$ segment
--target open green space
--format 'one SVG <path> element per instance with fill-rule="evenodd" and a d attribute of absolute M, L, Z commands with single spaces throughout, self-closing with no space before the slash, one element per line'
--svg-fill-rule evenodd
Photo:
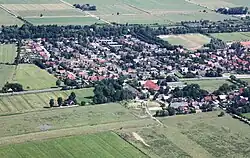
<path fill-rule="evenodd" d="M 161 38 L 166 41 L 167 41 L 171 44 L 176 45 L 181 45 L 185 48 L 192 50 L 198 49 L 202 47 L 203 45 L 208 43 L 210 42 L 210 38 L 201 34 L 186 34 L 182 35 L 176 35 L 158 36 Z"/>
<path fill-rule="evenodd" d="M 242 115 L 250 119 L 250 113 L 245 113 Z"/>
<path fill-rule="evenodd" d="M 16 48 L 15 45 L 9 44 L 5 45 L 0 45 L 0 63 L 11 63 L 9 64 L 13 63 L 17 54 L 16 52 Z"/>
<path fill-rule="evenodd" d="M 187 84 L 198 84 L 201 88 L 202 89 L 206 90 L 210 92 L 212 92 L 216 90 L 222 85 L 225 83 L 229 84 L 231 83 L 226 80 L 220 80 L 212 79 L 210 80 L 183 80 L 181 81 Z"/>
<path fill-rule="evenodd" d="M 64 134 L 64 129 L 75 127 L 79 128 L 84 127 L 81 130 L 89 128 L 93 126 L 97 125 L 103 125 L 108 127 L 108 123 L 117 123 L 112 129 L 121 126 L 126 126 L 122 122 L 126 121 L 137 120 L 137 118 L 127 109 L 123 107 L 117 103 L 108 103 L 110 104 L 105 104 L 90 106 L 84 106 L 68 108 L 58 108 L 46 109 L 42 111 L 36 111 L 27 113 L 5 116 L 1 116 L 0 123 L 1 128 L 0 129 L 0 139 L 6 136 L 11 136 L 23 134 L 27 134 L 35 132 L 50 130 L 62 129 L 62 133 L 56 131 L 56 136 L 59 137 Z M 98 131 L 102 131 L 102 128 L 99 126 Z M 137 123 L 132 126 L 138 127 L 138 123 Z M 70 131 L 71 134 L 76 131 Z"/>
<path fill-rule="evenodd" d="M 50 140 L 42 141 L 31 142 L 0 147 L 0 157 L 3 158 L 17 157 L 34 158 L 40 157 L 53 158 L 80 158 L 84 157 L 89 158 L 94 158 L 98 157 L 107 158 L 114 157 L 125 158 L 129 157 L 130 158 L 141 158 L 148 157 L 138 150 L 133 146 L 119 137 L 119 136 L 114 133 L 110 132 L 102 132 L 104 133 L 91 134 L 79 136 L 74 136 L 54 139 Z"/>
<path fill-rule="evenodd" d="M 210 35 L 216 38 L 220 39 L 226 42 L 232 42 L 239 41 L 237 42 L 245 41 L 249 41 L 250 39 L 250 32 L 235 32 L 231 33 L 215 33 Z"/>
<path fill-rule="evenodd" d="M 236 119 L 234 119 L 230 116 L 226 115 L 223 117 L 218 117 L 219 111 L 217 112 L 213 112 L 203 113 L 188 115 L 182 115 L 171 117 L 161 118 L 160 121 L 165 125 L 162 127 L 158 126 L 154 128 L 142 128 L 125 130 L 125 134 L 136 132 L 144 141 L 148 146 L 145 145 L 141 142 L 132 137 L 127 137 L 129 141 L 139 148 L 145 153 L 153 157 L 168 158 L 185 157 L 200 158 L 229 157 L 249 157 L 250 155 L 249 147 L 250 143 L 250 138 L 249 133 L 250 127 Z"/>
<path fill-rule="evenodd" d="M 25 90 L 29 90 L 46 89 L 57 86 L 56 85 L 56 77 L 55 77 L 47 72 L 46 70 L 43 70 L 36 66 L 32 64 L 19 64 L 13 76 L 12 80 L 8 81 L 11 82 L 16 82 L 21 84 Z"/>
<path fill-rule="evenodd" d="M 6 83 L 7 82 L 12 79 L 13 75 L 15 71 L 15 66 L 13 65 L 8 65 L 0 64 L 0 75 L 1 73 L 0 78 L 0 89 L 2 89 L 2 88 Z"/>
<path fill-rule="evenodd" d="M 86 88 L 84 89 L 73 90 L 61 91 L 49 92 L 30 94 L 18 95 L 8 96 L 4 96 L 0 97 L 0 115 L 3 114 L 17 113 L 21 112 L 25 112 L 44 109 L 44 107 L 49 107 L 49 103 L 50 99 L 54 99 L 56 103 L 58 97 L 62 97 L 63 99 L 64 100 L 68 98 L 71 92 L 75 92 L 77 101 L 80 105 L 81 101 L 85 101 L 87 103 L 91 102 L 94 94 L 93 93 L 93 88 Z"/>
<path fill-rule="evenodd" d="M 0 0 L 0 4 L 46 4 L 46 3 L 48 4 L 61 3 L 60 0 L 20 0 L 22 1 L 18 0 Z"/>
<path fill-rule="evenodd" d="M 0 25 L 7 25 L 5 26 L 10 25 L 22 25 L 23 23 L 22 21 L 16 18 L 1 8 L 0 9 Z"/>

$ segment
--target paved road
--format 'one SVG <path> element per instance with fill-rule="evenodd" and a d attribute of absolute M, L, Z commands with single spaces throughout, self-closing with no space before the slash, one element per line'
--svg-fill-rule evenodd
<path fill-rule="evenodd" d="M 0 93 L 0 96 L 6 96 L 19 95 L 28 94 L 39 93 L 48 92 L 59 91 L 62 89 L 60 88 L 52 88 L 50 89 L 35 90 L 25 91 L 19 92 L 5 93 Z"/>
<path fill-rule="evenodd" d="M 193 78 L 182 78 L 178 80 L 183 81 L 190 81 L 195 80 L 193 81 L 198 80 L 222 80 L 229 79 L 230 76 L 224 76 L 222 77 L 207 77 Z M 241 79 L 246 79 L 250 78 L 250 75 L 246 74 L 244 75 L 234 75 L 236 78 Z"/>

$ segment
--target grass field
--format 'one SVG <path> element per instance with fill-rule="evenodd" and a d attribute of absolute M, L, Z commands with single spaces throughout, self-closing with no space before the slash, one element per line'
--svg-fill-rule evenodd
<path fill-rule="evenodd" d="M 181 80 L 185 83 L 190 84 L 196 84 L 200 85 L 201 88 L 210 92 L 212 92 L 216 90 L 222 85 L 225 83 L 229 84 L 231 83 L 225 80 L 197 80 L 189 81 Z"/>
<path fill-rule="evenodd" d="M 249 41 L 250 39 L 250 32 L 235 32 L 231 33 L 215 33 L 210 35 L 216 38 L 220 39 L 226 42 L 241 41 Z"/>
<path fill-rule="evenodd" d="M 29 90 L 45 89 L 53 87 L 55 87 L 57 78 L 47 72 L 46 70 L 43 70 L 36 66 L 32 64 L 19 64 L 15 73 L 13 76 L 12 80 L 8 81 L 11 82 L 16 82 L 22 84 L 24 89 Z"/>
<path fill-rule="evenodd" d="M 91 98 L 94 94 L 93 93 L 93 88 L 87 88 L 85 89 L 74 90 L 50 92 L 31 94 L 18 95 L 10 96 L 4 96 L 0 97 L 0 115 L 3 114 L 25 112 L 44 109 L 44 107 L 49 107 L 49 102 L 52 97 L 56 101 L 58 97 L 62 97 L 63 99 L 67 99 L 70 94 L 70 93 L 74 91 L 77 97 L 76 98 L 79 104 L 80 104 L 81 101 L 90 102 L 91 102 Z"/>
<path fill-rule="evenodd" d="M 176 45 L 181 45 L 185 48 L 189 49 L 190 50 L 195 50 L 200 48 L 205 44 L 209 43 L 210 42 L 210 38 L 206 36 L 199 34 L 186 34 L 182 35 L 173 35 L 163 36 L 165 35 L 159 36 L 159 37 L 166 41 L 167 41 L 171 44 Z"/>
<path fill-rule="evenodd" d="M 243 115 L 248 118 L 250 118 L 250 113 L 244 113 Z"/>
<path fill-rule="evenodd" d="M 125 133 L 132 132 L 136 132 L 150 147 L 145 146 L 140 142 L 131 137 L 128 137 L 129 141 L 130 141 L 138 147 L 144 152 L 148 154 L 152 157 L 170 158 L 181 157 L 199 158 L 228 157 L 244 157 L 246 158 L 250 156 L 249 145 L 250 145 L 249 126 L 235 119 L 228 115 L 219 118 L 218 116 L 219 112 L 212 112 L 208 113 L 203 113 L 191 115 L 182 115 L 171 117 L 159 119 L 164 123 L 165 127 L 145 128 L 141 128 L 130 130 L 125 131 Z"/>
<path fill-rule="evenodd" d="M 45 141 L 27 142 L 29 143 L 11 145 L 2 147 L 0 147 L 0 157 L 3 158 L 18 157 L 33 158 L 37 157 L 56 158 L 80 158 L 84 157 L 89 158 L 94 158 L 98 157 L 107 158 L 115 157 L 124 158 L 142 158 L 147 156 L 142 153 L 134 147 L 122 139 L 114 133 L 110 132 L 103 132 L 105 133 L 91 134 L 80 136 L 76 136 L 54 139 Z"/>
<path fill-rule="evenodd" d="M 0 75 L 1 73 L 0 78 L 0 89 L 5 85 L 7 81 L 11 80 L 11 79 L 13 75 L 15 70 L 15 66 L 13 65 L 8 65 L 0 64 Z"/>
<path fill-rule="evenodd" d="M 9 45 L 0 45 L 0 63 L 13 63 L 17 53 L 16 54 L 16 49 L 15 45 L 11 45 L 11 44 Z"/>
<path fill-rule="evenodd" d="M 0 25 L 19 25 L 19 26 L 23 24 L 24 23 L 20 20 L 11 15 L 7 12 L 5 11 L 1 8 L 0 9 L 0 20 L 1 18 L 0 23 Z"/>

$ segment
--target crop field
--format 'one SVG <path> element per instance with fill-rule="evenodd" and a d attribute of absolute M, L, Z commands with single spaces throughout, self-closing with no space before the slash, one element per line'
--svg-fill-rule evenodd
<path fill-rule="evenodd" d="M 142 153 L 134 147 L 122 139 L 114 133 L 110 132 L 105 132 L 103 133 L 91 134 L 79 136 L 74 136 L 54 139 L 50 140 L 42 141 L 38 141 L 12 145 L 0 147 L 0 157 L 3 158 L 18 157 L 33 158 L 37 157 L 56 158 L 78 158 L 83 157 L 94 158 L 98 157 L 107 158 L 114 157 L 125 158 L 129 157 L 130 158 L 142 158 L 147 156 Z"/>
<path fill-rule="evenodd" d="M 127 137 L 129 141 L 139 148 L 145 153 L 153 157 L 164 157 L 168 158 L 183 157 L 203 158 L 222 157 L 250 157 L 250 151 L 248 150 L 250 143 L 250 138 L 249 133 L 250 127 L 247 125 L 235 119 L 228 115 L 226 115 L 223 117 L 218 117 L 219 111 L 217 112 L 201 113 L 197 114 L 187 115 L 182 115 L 171 117 L 163 118 L 159 120 L 164 123 L 164 127 L 146 128 L 140 128 L 132 130 L 125 131 L 127 135 L 130 132 L 136 132 L 144 141 L 146 145 L 132 137 Z"/>
<path fill-rule="evenodd" d="M 5 116 L 1 116 L 0 123 L 1 126 L 0 131 L 0 138 L 6 136 L 10 136 L 42 131 L 61 129 L 76 127 L 86 127 L 104 124 L 108 127 L 107 123 L 113 123 L 126 121 L 137 120 L 137 118 L 127 109 L 116 103 L 112 103 L 108 104 L 104 104 L 92 106 L 84 106 L 68 108 L 64 108 L 60 109 L 61 108 L 46 109 L 42 111 L 37 111 L 26 113 L 14 115 Z M 137 127 L 139 126 L 137 122 L 134 126 Z M 125 123 L 120 125 L 117 126 L 125 126 Z M 101 128 L 98 129 L 101 131 Z"/>
<path fill-rule="evenodd" d="M 9 14 L 9 13 L 5 11 L 1 8 L 0 9 L 0 19 L 1 19 L 0 21 L 0 25 L 22 25 L 23 23 L 22 21 Z"/>
<path fill-rule="evenodd" d="M 47 72 L 46 70 L 43 70 L 32 64 L 19 64 L 15 73 L 13 76 L 12 80 L 8 81 L 11 82 L 16 82 L 22 84 L 24 89 L 29 90 L 45 89 L 53 87 L 55 87 L 57 78 Z"/>
<path fill-rule="evenodd" d="M 30 94 L 19 95 L 9 96 L 4 96 L 0 97 L 0 115 L 3 114 L 25 112 L 44 109 L 44 107 L 49 107 L 49 103 L 50 99 L 55 99 L 55 103 L 56 102 L 58 97 L 62 97 L 63 99 L 67 99 L 71 92 L 75 92 L 78 103 L 82 102 L 80 101 L 84 101 L 87 103 L 91 102 L 91 98 L 94 94 L 93 93 L 93 88 L 87 88 L 85 89 L 72 90 L 64 91 L 46 92 L 42 93 Z"/>
<path fill-rule="evenodd" d="M 183 35 L 170 35 L 164 36 L 166 35 L 158 36 L 161 38 L 166 41 L 167 41 L 171 44 L 176 45 L 181 45 L 185 48 L 189 49 L 190 50 L 195 50 L 200 48 L 205 44 L 209 43 L 210 42 L 210 38 L 201 34 L 185 34 Z"/>
<path fill-rule="evenodd" d="M 0 45 L 0 63 L 13 63 L 17 53 L 16 54 L 16 49 L 15 45 L 11 45 L 11 44 L 9 45 Z"/>
<path fill-rule="evenodd" d="M 229 84 L 231 83 L 226 80 L 221 80 L 221 79 L 219 80 L 191 80 L 193 81 L 189 80 L 190 81 L 186 80 L 187 81 L 183 80 L 182 81 L 187 84 L 196 84 L 200 85 L 201 89 L 208 90 L 206 91 L 212 92 L 216 90 L 222 85 L 225 83 Z"/>
<path fill-rule="evenodd" d="M 0 64 L 0 75 L 1 73 L 0 78 L 0 89 L 5 85 L 7 81 L 11 80 L 13 75 L 15 71 L 15 66 L 13 65 L 8 65 Z"/>
<path fill-rule="evenodd" d="M 214 37 L 222 40 L 226 42 L 230 42 L 239 41 L 237 42 L 245 41 L 249 41 L 250 39 L 250 32 L 234 32 L 232 33 L 218 33 L 210 34 Z"/>

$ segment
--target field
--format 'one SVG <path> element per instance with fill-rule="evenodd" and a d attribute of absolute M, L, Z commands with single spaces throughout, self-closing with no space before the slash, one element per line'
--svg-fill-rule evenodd
<path fill-rule="evenodd" d="M 231 33 L 215 33 L 210 35 L 216 38 L 220 39 L 226 42 L 230 42 L 237 41 L 239 42 L 244 41 L 249 41 L 250 39 L 250 32 L 235 32 Z"/>
<path fill-rule="evenodd" d="M 43 70 L 36 66 L 31 64 L 19 64 L 15 73 L 13 76 L 12 80 L 8 81 L 11 82 L 15 82 L 19 83 L 24 86 L 23 87 L 24 89 L 29 90 L 45 89 L 53 87 L 57 86 L 56 85 L 56 80 L 57 80 L 54 76 L 50 74 L 45 70 Z"/>
<path fill-rule="evenodd" d="M 152 157 L 164 157 L 168 158 L 183 157 L 203 158 L 222 157 L 249 157 L 250 155 L 249 147 L 250 143 L 250 138 L 249 133 L 250 127 L 247 125 L 235 119 L 228 115 L 219 118 L 218 116 L 219 112 L 212 112 L 208 113 L 203 113 L 191 115 L 182 115 L 160 119 L 163 123 L 165 127 L 145 128 L 140 128 L 132 130 L 125 130 L 126 135 L 130 132 L 136 132 L 144 141 L 148 146 L 143 145 L 141 142 L 129 137 L 126 138 L 130 139 L 128 140 L 138 147 L 144 152 L 148 154 Z"/>
<path fill-rule="evenodd" d="M 183 80 L 184 83 L 191 84 L 196 84 L 200 85 L 201 89 L 208 90 L 206 91 L 212 92 L 218 89 L 219 87 L 220 86 L 224 84 L 225 83 L 229 84 L 231 83 L 225 80 L 191 80 L 193 81 L 189 80 L 191 81 L 185 80 L 187 81 Z"/>
<path fill-rule="evenodd" d="M 0 63 L 13 63 L 16 56 L 16 49 L 15 45 L 11 45 L 12 44 L 8 45 L 0 45 Z"/>
<path fill-rule="evenodd" d="M 11 79 L 13 75 L 15 70 L 15 66 L 11 65 L 8 65 L 0 64 L 0 75 L 1 73 L 0 78 L 0 89 L 5 85 L 7 81 L 11 80 Z"/>
<path fill-rule="evenodd" d="M 56 101 L 58 97 L 62 97 L 63 99 L 67 99 L 71 92 L 74 91 L 76 95 L 76 98 L 79 104 L 81 101 L 85 101 L 86 103 L 91 102 L 91 98 L 94 94 L 93 93 L 93 89 L 91 88 L 87 88 L 85 89 L 74 90 L 62 91 L 48 92 L 32 94 L 17 95 L 11 96 L 4 96 L 0 97 L 0 115 L 3 114 L 15 113 L 32 111 L 41 109 L 40 110 L 44 109 L 44 107 L 49 107 L 49 102 L 52 97 Z"/>
<path fill-rule="evenodd" d="M 9 14 L 9 13 L 5 11 L 1 8 L 0 9 L 0 19 L 1 19 L 0 21 L 0 25 L 22 25 L 23 23 L 22 21 Z"/>
<path fill-rule="evenodd" d="M 185 48 L 189 49 L 190 50 L 195 50 L 200 48 L 205 44 L 209 43 L 210 42 L 210 38 L 206 36 L 199 34 L 187 34 L 183 35 L 173 35 L 163 36 L 165 35 L 159 36 L 159 37 L 166 41 L 167 41 L 171 44 L 176 45 L 181 45 Z"/>
<path fill-rule="evenodd" d="M 98 157 L 107 158 L 114 157 L 125 158 L 129 157 L 130 158 L 142 158 L 147 156 L 142 153 L 134 147 L 122 139 L 114 133 L 110 132 L 103 132 L 105 133 L 92 134 L 80 136 L 74 136 L 43 141 L 29 142 L 28 143 L 12 145 L 0 147 L 0 158 L 20 157 L 31 158 L 37 157 L 56 158 L 74 158 L 79 157 L 77 158 L 83 157 L 94 158 Z"/>
<path fill-rule="evenodd" d="M 243 115 L 248 118 L 250 118 L 250 113 L 244 113 Z"/>

